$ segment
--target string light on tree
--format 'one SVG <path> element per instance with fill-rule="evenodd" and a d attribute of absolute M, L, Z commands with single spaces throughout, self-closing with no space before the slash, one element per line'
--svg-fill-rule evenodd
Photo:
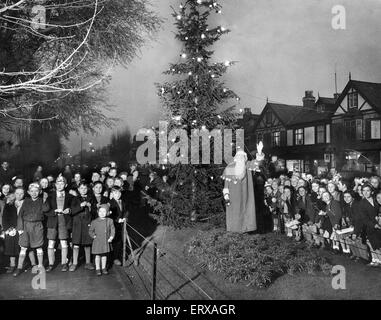
<path fill-rule="evenodd" d="M 165 114 L 182 114 L 181 121 L 175 121 L 169 118 L 169 122 L 174 129 L 184 128 L 189 136 L 195 134 L 188 129 L 197 129 L 208 136 L 208 142 L 214 137 L 206 130 L 221 129 L 233 129 L 239 112 L 233 112 L 234 105 L 227 107 L 226 103 L 231 99 L 236 97 L 232 91 L 225 88 L 218 80 L 227 71 L 225 66 L 232 66 L 230 61 L 223 61 L 219 63 L 211 62 L 213 51 L 210 47 L 227 31 L 224 27 L 208 26 L 209 16 L 216 15 L 221 12 L 221 6 L 217 0 L 187 0 L 186 2 L 182 1 L 179 8 L 174 9 L 173 17 L 178 31 L 176 36 L 183 44 L 183 48 L 179 53 L 181 62 L 170 64 L 173 71 L 167 73 L 177 77 L 172 83 L 166 83 L 163 87 L 168 88 L 160 97 L 165 109 Z M 221 176 L 221 166 L 212 164 L 207 166 L 192 164 L 187 162 L 187 166 L 177 165 L 169 165 L 169 160 L 165 167 L 176 182 L 171 186 L 173 190 L 171 199 L 163 199 L 164 207 L 168 206 L 169 210 L 160 209 L 161 216 L 172 221 L 186 220 L 188 213 L 190 218 L 194 212 L 205 216 L 224 212 L 223 205 L 220 200 L 220 194 L 223 187 L 222 180 L 213 178 Z M 180 151 L 176 154 L 182 164 L 187 155 L 184 151 Z M 168 90 L 172 85 L 176 85 L 172 90 Z M 188 149 L 192 155 L 195 150 Z M 187 59 L 185 63 L 183 59 Z"/>

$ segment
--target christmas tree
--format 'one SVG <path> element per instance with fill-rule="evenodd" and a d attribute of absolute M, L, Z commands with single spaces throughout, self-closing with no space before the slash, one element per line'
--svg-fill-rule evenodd
<path fill-rule="evenodd" d="M 175 37 L 184 44 L 177 63 L 170 64 L 170 68 L 163 73 L 176 77 L 174 81 L 157 85 L 160 97 L 164 107 L 165 120 L 168 124 L 168 130 L 179 129 L 186 130 L 189 140 L 196 130 L 208 132 L 215 130 L 234 129 L 236 123 L 237 115 L 234 110 L 235 106 L 228 105 L 229 100 L 234 99 L 236 103 L 240 99 L 232 90 L 228 89 L 220 78 L 234 62 L 228 61 L 214 64 L 211 60 L 214 52 L 209 48 L 217 41 L 230 31 L 226 28 L 219 26 L 208 29 L 208 21 L 211 14 L 221 14 L 222 8 L 220 4 L 215 1 L 205 0 L 189 0 L 179 6 L 178 10 L 173 9 L 173 16 L 176 20 L 177 33 Z M 165 192 L 160 202 L 154 202 L 156 211 L 160 212 L 160 222 L 164 224 L 179 227 L 187 225 L 197 217 L 201 220 L 213 217 L 220 217 L 224 212 L 224 206 L 222 194 L 223 182 L 221 175 L 226 164 L 222 163 L 214 163 L 214 146 L 215 138 L 210 134 L 208 143 L 211 151 L 210 164 L 195 164 L 189 160 L 195 157 L 194 151 L 189 148 L 188 154 L 182 154 L 180 149 L 177 154 L 182 159 L 188 157 L 188 161 L 178 161 L 181 163 L 165 165 L 172 182 L 169 192 Z M 172 143 L 177 143 L 179 139 L 173 139 Z M 167 157 L 167 154 L 161 154 L 160 157 Z"/>

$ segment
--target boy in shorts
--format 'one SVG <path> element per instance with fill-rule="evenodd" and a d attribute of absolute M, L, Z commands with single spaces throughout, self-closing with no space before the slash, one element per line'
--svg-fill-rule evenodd
<path fill-rule="evenodd" d="M 38 263 L 38 269 L 43 269 L 43 251 L 42 247 L 44 243 L 44 231 L 43 227 L 44 213 L 49 211 L 50 208 L 45 195 L 42 199 L 39 197 L 40 191 L 40 186 L 36 183 L 30 183 L 28 190 L 30 197 L 25 199 L 21 207 L 19 212 L 18 227 L 20 251 L 17 270 L 12 274 L 16 277 L 21 274 L 23 270 L 23 266 L 27 250 L 29 248 L 33 250 L 35 249 L 37 253 Z M 37 272 L 36 268 L 32 268 L 33 273 Z"/>

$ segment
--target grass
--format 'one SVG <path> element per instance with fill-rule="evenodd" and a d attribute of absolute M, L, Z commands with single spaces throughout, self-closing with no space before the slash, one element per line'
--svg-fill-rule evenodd
<path fill-rule="evenodd" d="M 213 230 L 199 231 L 186 245 L 186 251 L 188 255 L 195 258 L 199 263 L 204 265 L 211 271 L 221 274 L 232 283 L 239 283 L 244 282 L 248 286 L 267 287 L 276 279 L 285 274 L 293 274 L 299 272 L 307 272 L 311 274 L 320 271 L 327 273 L 333 268 L 324 257 L 321 257 L 315 249 L 311 249 L 306 243 L 299 243 L 284 236 L 271 233 L 264 235 L 256 235 L 229 233 L 221 229 Z"/>

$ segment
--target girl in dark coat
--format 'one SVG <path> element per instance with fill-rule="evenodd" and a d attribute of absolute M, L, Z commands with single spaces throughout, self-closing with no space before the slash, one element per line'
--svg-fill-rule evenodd
<path fill-rule="evenodd" d="M 88 185 L 85 183 L 81 183 L 78 189 L 79 195 L 76 199 L 72 209 L 73 220 L 72 241 L 74 246 L 73 247 L 73 263 L 70 267 L 69 271 L 75 271 L 77 267 L 78 263 L 78 259 L 80 246 L 84 246 L 86 264 L 85 268 L 89 270 L 94 270 L 94 267 L 91 263 L 91 251 L 92 239 L 89 234 L 89 228 L 90 224 L 93 219 L 91 211 L 91 198 L 88 194 Z"/>
<path fill-rule="evenodd" d="M 324 221 L 326 222 L 325 230 L 329 235 L 329 237 L 332 241 L 333 250 L 339 251 L 339 244 L 335 236 L 335 231 L 339 229 L 340 223 L 342 216 L 341 206 L 339 201 L 334 200 L 332 194 L 329 192 L 324 192 L 322 196 L 322 200 L 327 204 L 326 209 L 324 215 L 330 219 Z M 329 226 L 328 224 L 329 221 Z"/>
<path fill-rule="evenodd" d="M 16 258 L 19 254 L 19 250 L 20 248 L 18 243 L 19 239 L 17 230 L 18 220 L 18 213 L 21 207 L 23 201 L 24 195 L 24 188 L 18 188 L 13 196 L 8 197 L 8 201 L 4 204 L 3 217 L 3 226 L 5 233 L 5 249 L 4 254 L 10 257 L 10 265 L 6 273 L 14 273 L 16 266 Z"/>
<path fill-rule="evenodd" d="M 369 185 L 365 184 L 362 188 L 362 192 L 364 197 L 359 204 L 359 212 L 361 219 L 369 245 L 371 250 L 372 260 L 369 266 L 381 266 L 381 262 L 379 258 L 379 250 L 381 247 L 381 226 L 378 220 L 378 213 L 380 204 L 373 198 L 373 188 Z"/>

